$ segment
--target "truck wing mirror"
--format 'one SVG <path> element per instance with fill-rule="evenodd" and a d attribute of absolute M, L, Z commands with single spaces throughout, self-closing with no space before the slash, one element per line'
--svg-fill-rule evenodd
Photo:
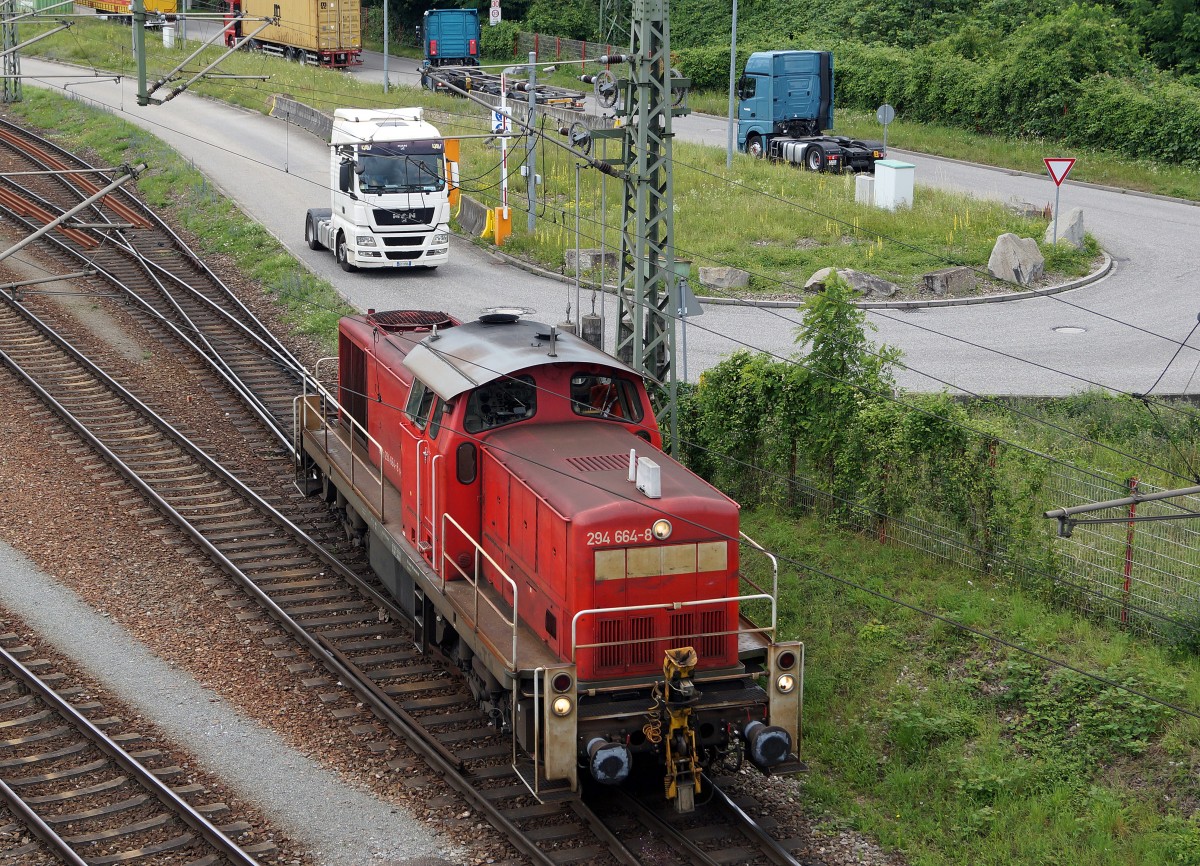
<path fill-rule="evenodd" d="M 747 75 L 743 75 L 738 79 L 736 92 L 739 99 L 747 99 L 753 97 L 755 92 L 755 83 L 753 78 Z"/>
<path fill-rule="evenodd" d="M 339 166 L 339 190 L 344 193 L 351 191 L 351 177 L 355 167 L 353 162 L 347 161 L 342 161 Z"/>

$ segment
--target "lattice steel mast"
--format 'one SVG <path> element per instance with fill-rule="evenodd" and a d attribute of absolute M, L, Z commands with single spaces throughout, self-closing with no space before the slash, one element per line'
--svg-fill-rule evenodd
<path fill-rule="evenodd" d="M 623 107 L 616 112 L 626 120 L 623 130 L 624 204 L 622 221 L 617 335 L 614 354 L 656 383 L 659 399 L 658 418 L 669 430 L 673 450 L 676 440 L 676 322 L 680 305 L 674 253 L 672 158 L 672 116 L 686 114 L 687 80 L 671 75 L 668 0 L 633 0 L 628 54 L 606 60 L 629 63 L 631 77 L 618 81 L 618 90 L 624 93 Z"/>
<path fill-rule="evenodd" d="M 3 59 L 2 69 L 3 79 L 3 104 L 22 101 L 19 52 L 15 49 L 19 44 L 15 18 L 17 13 L 16 0 L 3 0 L 0 10 L 2 10 L 3 22 L 0 26 L 0 41 L 2 41 Z"/>

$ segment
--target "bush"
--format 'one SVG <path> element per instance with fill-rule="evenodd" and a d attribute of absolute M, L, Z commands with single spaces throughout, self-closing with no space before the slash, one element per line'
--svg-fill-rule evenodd
<path fill-rule="evenodd" d="M 501 60 L 510 60 L 516 56 L 515 49 L 517 35 L 521 28 L 519 22 L 511 21 L 503 21 L 495 26 L 486 26 L 482 28 L 480 49 L 483 56 L 487 58 Z"/>

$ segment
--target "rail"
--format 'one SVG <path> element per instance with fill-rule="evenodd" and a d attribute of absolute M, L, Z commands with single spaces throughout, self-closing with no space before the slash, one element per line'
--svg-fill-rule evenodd
<path fill-rule="evenodd" d="M 479 608 L 480 597 L 512 631 L 512 661 L 505 660 L 510 672 L 515 676 L 517 661 L 518 631 L 518 596 L 516 583 L 504 570 L 461 525 L 450 514 L 443 514 L 441 536 L 443 540 L 442 557 L 443 565 L 447 563 L 473 587 L 473 609 L 471 626 L 478 634 Z M 481 572 L 481 557 L 491 564 L 510 587 L 512 594 L 512 615 L 510 619 L 495 603 L 480 592 L 479 579 Z M 474 549 L 473 569 L 470 574 L 445 553 L 446 524 L 451 524 Z M 442 579 L 442 591 L 444 595 L 446 580 L 444 566 L 437 570 Z"/>
<path fill-rule="evenodd" d="M 572 618 L 571 631 L 571 662 L 576 662 L 576 650 L 581 649 L 596 649 L 605 647 L 649 643 L 659 643 L 666 639 L 661 636 L 583 644 L 577 642 L 578 623 L 582 617 L 590 616 L 651 610 L 677 610 L 690 607 L 711 606 L 757 600 L 767 600 L 771 607 L 771 625 L 767 627 L 742 628 L 711 632 L 702 632 L 686 635 L 672 635 L 669 640 L 691 639 L 746 634 L 769 634 L 774 639 L 777 620 L 777 606 L 775 597 L 765 593 L 678 602 L 669 602 L 656 604 L 585 609 L 577 612 Z"/>
<path fill-rule="evenodd" d="M 371 477 L 379 485 L 377 509 L 377 514 L 380 520 L 384 519 L 385 486 L 384 479 L 385 452 L 381 444 L 348 412 L 340 404 L 317 379 L 321 363 L 332 359 L 324 357 L 317 362 L 313 377 L 304 377 L 302 393 L 293 399 L 293 435 L 298 455 L 302 452 L 301 434 L 305 430 L 316 431 L 316 424 L 310 425 L 310 417 L 315 417 L 320 425 L 325 453 L 329 454 L 329 437 L 330 425 L 328 415 L 330 407 L 336 409 L 338 417 L 346 419 L 350 426 L 351 434 L 347 443 L 350 457 L 350 485 L 357 490 L 361 490 L 355 479 L 355 467 L 361 463 Z M 368 456 L 365 460 L 355 449 L 355 432 L 360 432 L 368 444 Z M 381 458 L 377 467 L 368 459 L 373 447 Z M 319 405 L 312 405 L 310 397 L 320 399 Z M 310 386 L 315 393 L 310 394 Z"/>

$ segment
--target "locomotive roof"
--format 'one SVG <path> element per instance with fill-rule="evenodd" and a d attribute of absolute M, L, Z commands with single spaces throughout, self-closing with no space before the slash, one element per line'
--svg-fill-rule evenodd
<path fill-rule="evenodd" d="M 551 327 L 542 323 L 525 320 L 492 322 L 477 320 L 442 330 L 428 336 L 409 351 L 403 362 L 408 369 L 444 400 L 449 400 L 464 392 L 524 369 L 555 364 L 591 364 L 637 375 L 633 369 L 615 358 L 572 334 L 556 331 L 552 350 Z"/>

